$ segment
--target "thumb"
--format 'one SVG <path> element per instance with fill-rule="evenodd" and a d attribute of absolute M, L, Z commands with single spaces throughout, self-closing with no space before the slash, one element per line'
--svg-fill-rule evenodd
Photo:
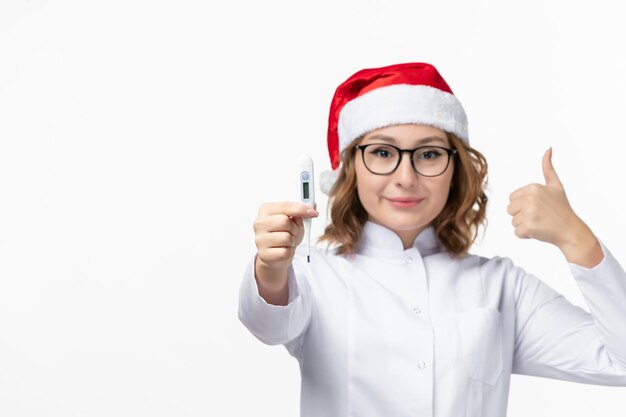
<path fill-rule="evenodd" d="M 546 186 L 550 186 L 557 187 L 562 189 L 563 187 L 552 164 L 552 148 L 550 147 L 545 153 L 543 157 L 542 164 L 543 173 L 546 185 Z"/>

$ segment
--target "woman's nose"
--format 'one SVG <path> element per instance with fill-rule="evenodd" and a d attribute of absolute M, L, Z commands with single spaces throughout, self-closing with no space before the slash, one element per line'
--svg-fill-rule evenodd
<path fill-rule="evenodd" d="M 411 155 L 406 153 L 402 153 L 400 163 L 395 172 L 395 179 L 397 184 L 404 186 L 414 186 L 417 182 L 417 173 L 414 169 L 412 165 L 411 159 Z"/>

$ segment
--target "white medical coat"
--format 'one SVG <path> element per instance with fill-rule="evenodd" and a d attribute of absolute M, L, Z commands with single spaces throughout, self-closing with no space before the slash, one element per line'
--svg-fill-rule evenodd
<path fill-rule="evenodd" d="M 540 280 L 501 256 L 489 259 L 473 255 L 455 259 L 440 248 L 432 227 L 425 229 L 416 239 L 412 248 L 405 250 L 400 239 L 393 231 L 375 223 L 366 222 L 355 259 L 335 255 L 332 249 L 312 248 L 310 264 L 300 246 L 289 271 L 289 302 L 287 306 L 270 305 L 260 297 L 254 276 L 254 258 L 250 261 L 240 289 L 239 318 L 252 334 L 266 344 L 283 344 L 299 362 L 301 373 L 301 417 L 500 417 L 505 416 L 511 372 L 593 384 L 626 386 L 626 273 L 603 244 L 604 259 L 594 269 L 568 264 L 571 272 L 583 294 L 591 314 L 572 304 Z"/>

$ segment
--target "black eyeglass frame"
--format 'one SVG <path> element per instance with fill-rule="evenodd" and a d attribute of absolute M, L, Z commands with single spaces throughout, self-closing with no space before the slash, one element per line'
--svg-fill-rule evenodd
<path fill-rule="evenodd" d="M 412 149 L 402 149 L 396 146 L 386 143 L 370 143 L 365 145 L 357 145 L 354 147 L 355 151 L 360 149 L 364 166 L 365 166 L 368 171 L 375 175 L 390 175 L 396 171 L 402 161 L 403 152 L 409 153 L 410 162 L 413 169 L 419 175 L 426 177 L 436 177 L 441 175 L 449 168 L 451 157 L 457 153 L 457 149 L 451 149 L 439 146 L 422 146 Z M 400 156 L 395 167 L 390 172 L 382 174 L 372 171 L 367 165 L 365 161 L 365 149 L 374 145 L 391 147 L 397 150 Z M 438 175 L 424 175 L 417 170 L 414 164 L 414 159 L 413 157 L 416 152 L 421 149 L 433 149 L 433 148 L 445 151 L 448 157 L 445 168 Z"/>

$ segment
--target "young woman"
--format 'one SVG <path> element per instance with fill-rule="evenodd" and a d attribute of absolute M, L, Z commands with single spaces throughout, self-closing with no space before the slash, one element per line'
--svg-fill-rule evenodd
<path fill-rule="evenodd" d="M 487 198 L 484 191 L 487 166 L 483 155 L 469 146 L 466 115 L 458 100 L 432 64 L 409 63 L 359 71 L 339 86 L 332 101 L 329 122 L 328 145 L 334 174 L 329 192 L 331 222 L 320 239 L 330 245 L 312 249 L 310 264 L 297 248 L 303 237 L 302 220 L 319 214 L 297 202 L 263 203 L 254 225 L 258 253 L 252 258 L 241 285 L 239 317 L 248 329 L 265 344 L 283 344 L 299 362 L 301 371 L 301 413 L 302 417 L 389 416 L 505 416 L 511 372 L 593 384 L 626 386 L 626 274 L 616 260 L 571 208 L 551 162 L 551 149 L 542 158 L 546 185 L 530 185 L 513 192 L 508 210 L 517 236 L 551 242 L 562 251 L 589 307 L 590 313 L 570 303 L 557 292 L 504 257 L 489 259 L 467 254 L 485 217 Z"/>

